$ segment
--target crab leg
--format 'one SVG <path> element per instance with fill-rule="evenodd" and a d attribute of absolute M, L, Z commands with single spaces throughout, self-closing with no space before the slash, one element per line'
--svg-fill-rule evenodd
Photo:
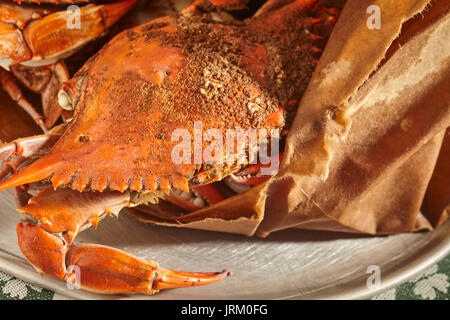
<path fill-rule="evenodd" d="M 28 113 L 38 126 L 45 132 L 47 132 L 47 129 L 44 123 L 44 117 L 38 112 L 36 110 L 28 100 L 24 98 L 22 92 L 18 86 L 14 78 L 4 69 L 0 68 L 0 82 L 2 86 L 9 95 L 24 111 Z"/>
<path fill-rule="evenodd" d="M 0 182 L 7 176 L 16 172 L 17 168 L 29 158 L 42 151 L 51 147 L 61 136 L 64 126 L 62 125 L 54 128 L 45 134 L 36 136 L 18 139 L 12 142 L 0 146 L 0 164 L 5 161 L 0 168 Z"/>
<path fill-rule="evenodd" d="M 24 206 L 28 204 L 28 202 L 32 197 L 32 195 L 28 193 L 28 187 L 26 184 L 25 186 L 21 186 L 17 187 L 14 188 L 14 196 L 17 208 L 18 207 L 19 208 Z"/>
<path fill-rule="evenodd" d="M 0 168 L 0 181 L 17 171 L 17 170 L 26 160 L 26 158 L 18 156 L 10 160 L 5 161 L 5 162 Z"/>
<path fill-rule="evenodd" d="M 64 62 L 58 62 L 52 65 L 40 67 L 27 67 L 19 64 L 11 66 L 10 68 L 15 77 L 29 89 L 36 93 L 41 94 L 43 116 L 40 115 L 40 123 L 44 122 L 45 128 L 51 128 L 58 119 L 62 112 L 61 108 L 58 104 L 58 93 L 61 86 L 64 82 L 68 81 L 70 77 Z"/>
<path fill-rule="evenodd" d="M 186 10 L 189 11 L 207 11 L 212 9 L 215 10 L 237 10 L 245 8 L 249 0 L 197 0 L 189 6 Z"/>
<path fill-rule="evenodd" d="M 28 261 L 40 272 L 65 280 L 78 283 L 82 288 L 93 292 L 114 294 L 137 292 L 151 294 L 155 293 L 162 289 L 204 285 L 216 282 L 226 277 L 229 272 L 189 272 L 175 271 L 159 267 L 156 262 L 139 259 L 123 251 L 108 247 L 94 244 L 73 244 L 73 239 L 79 231 L 91 225 L 96 226 L 101 217 L 111 212 L 118 213 L 121 208 L 132 205 L 129 193 L 112 192 L 79 192 L 65 188 L 55 190 L 49 188 L 42 191 L 30 200 L 27 205 L 19 209 L 25 216 L 22 222 L 17 225 L 17 232 L 20 249 Z M 79 271 L 79 279 L 75 270 Z"/>
<path fill-rule="evenodd" d="M 265 164 L 261 163 L 250 165 L 245 168 L 239 172 L 231 175 L 230 176 L 231 181 L 235 182 L 239 184 L 250 185 L 256 185 L 261 183 L 265 181 L 271 177 L 271 175 L 260 175 L 262 168 L 270 168 L 275 160 L 279 164 L 283 156 L 283 151 L 279 154 L 272 157 L 269 163 Z"/>

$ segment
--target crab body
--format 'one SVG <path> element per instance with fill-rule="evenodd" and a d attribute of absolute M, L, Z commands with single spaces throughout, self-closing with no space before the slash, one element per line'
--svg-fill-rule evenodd
<path fill-rule="evenodd" d="M 66 109 L 76 109 L 74 118 L 52 150 L 13 178 L 19 184 L 40 180 L 51 179 L 54 187 L 69 185 L 80 192 L 87 189 L 98 191 L 108 189 L 121 191 L 168 190 L 172 187 L 185 190 L 198 169 L 195 164 L 176 164 L 171 158 L 171 151 L 178 141 L 171 141 L 172 133 L 179 128 L 188 130 L 193 137 L 194 121 L 202 122 L 202 130 L 217 129 L 225 135 L 225 130 L 240 128 L 245 131 L 250 128 L 283 129 L 285 125 L 284 116 L 273 117 L 281 107 L 286 107 L 289 101 L 299 99 L 314 68 L 314 53 L 310 36 L 305 30 L 306 19 L 299 19 L 300 9 L 296 19 L 286 19 L 277 23 L 268 23 L 266 19 L 279 19 L 280 11 L 276 15 L 248 21 L 243 25 L 218 23 L 206 15 L 188 11 L 178 16 L 166 17 L 124 32 L 107 45 L 64 87 L 69 89 L 60 94 L 60 100 Z M 298 70 L 292 70 L 292 65 L 299 65 Z"/>
<path fill-rule="evenodd" d="M 97 226 L 99 220 L 106 215 L 118 212 L 121 208 L 141 205 L 162 198 L 183 206 L 179 192 L 195 191 L 213 203 L 223 198 L 209 187 L 211 182 L 241 170 L 243 165 L 205 161 L 201 156 L 199 162 L 190 154 L 186 163 L 174 162 L 172 151 L 179 141 L 173 140 L 173 133 L 180 129 L 204 149 L 213 142 L 195 138 L 196 123 L 201 123 L 200 132 L 212 130 L 225 136 L 228 129 L 250 130 L 257 129 L 267 132 L 283 131 L 288 128 L 297 103 L 305 89 L 321 50 L 315 44 L 322 40 L 315 27 L 323 25 L 323 8 L 315 1 L 281 1 L 283 5 L 273 6 L 272 0 L 254 17 L 243 21 L 219 20 L 207 11 L 241 6 L 245 1 L 216 1 L 198 1 L 177 15 L 160 18 L 121 33 L 90 59 L 72 79 L 64 84 L 59 94 L 59 103 L 65 109 L 74 111 L 73 119 L 34 139 L 23 139 L 0 147 L 0 157 L 9 160 L 0 173 L 0 178 L 11 176 L 0 184 L 0 190 L 15 187 L 19 206 L 24 218 L 18 226 L 19 243 L 25 256 L 39 271 L 59 278 L 72 279 L 66 263 L 78 265 L 88 276 L 82 286 L 90 291 L 111 293 L 124 292 L 140 292 L 153 293 L 162 288 L 212 283 L 225 277 L 227 273 L 193 273 L 175 272 L 157 267 L 155 263 L 145 262 L 111 248 L 76 245 L 72 243 L 77 233 L 91 225 Z M 43 191 L 30 199 L 26 189 L 36 183 L 46 184 Z M 29 165 L 27 158 L 39 152 L 45 154 Z M 258 165 L 236 176 L 253 173 L 262 166 Z M 96 259 L 102 259 L 99 270 L 92 271 Z M 108 288 L 102 287 L 104 279 L 112 280 Z M 262 180 L 254 179 L 243 183 L 256 184 Z"/>

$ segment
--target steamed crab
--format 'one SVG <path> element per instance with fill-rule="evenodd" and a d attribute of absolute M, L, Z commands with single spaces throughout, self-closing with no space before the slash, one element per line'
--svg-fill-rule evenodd
<path fill-rule="evenodd" d="M 122 208 L 157 202 L 161 197 L 191 211 L 200 206 L 187 204 L 185 195 L 194 191 L 211 204 L 224 198 L 210 184 L 232 174 L 239 183 L 256 184 L 259 177 L 252 176 L 262 166 L 231 165 L 201 161 L 197 163 L 175 163 L 171 157 L 176 142 L 171 139 L 173 132 L 180 128 L 193 134 L 194 122 L 201 122 L 203 131 L 213 129 L 223 133 L 228 129 L 261 129 L 287 131 L 296 103 L 300 98 L 315 67 L 324 40 L 333 24 L 336 10 L 324 7 L 314 0 L 267 1 L 253 17 L 243 20 L 219 17 L 212 13 L 243 8 L 247 1 L 237 0 L 201 0 L 195 2 L 179 14 L 163 17 L 120 33 L 82 67 L 70 81 L 64 81 L 58 95 L 58 104 L 65 110 L 74 112 L 74 116 L 42 135 L 20 139 L 0 147 L 0 159 L 5 160 L 0 170 L 0 190 L 14 188 L 21 219 L 17 227 L 19 246 L 26 259 L 40 272 L 69 281 L 76 281 L 72 266 L 76 266 L 82 275 L 80 286 L 86 290 L 104 293 L 141 292 L 151 294 L 161 289 L 209 284 L 225 278 L 228 272 L 184 272 L 165 269 L 152 261 L 145 261 L 113 248 L 92 244 L 75 244 L 74 239 L 79 232 L 98 223 L 106 215 L 117 214 Z M 28 192 L 37 188 L 40 192 L 34 197 Z"/>

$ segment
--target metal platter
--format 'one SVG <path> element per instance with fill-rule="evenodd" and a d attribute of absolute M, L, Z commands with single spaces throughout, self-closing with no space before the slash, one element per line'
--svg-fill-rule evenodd
<path fill-rule="evenodd" d="M 433 232 L 373 237 L 340 233 L 305 231 L 293 229 L 271 234 L 267 239 L 251 238 L 237 235 L 157 226 L 142 223 L 125 213 L 121 214 L 118 219 L 108 218 L 101 222 L 97 230 L 91 229 L 80 234 L 77 241 L 102 244 L 119 248 L 143 258 L 158 261 L 161 266 L 185 271 L 218 271 L 226 269 L 232 272 L 232 276 L 214 285 L 192 288 L 167 290 L 154 296 L 138 295 L 97 295 L 74 289 L 68 289 L 66 283 L 46 276 L 42 277 L 26 262 L 18 248 L 15 227 L 19 220 L 11 191 L 0 192 L 0 269 L 21 279 L 54 291 L 65 298 L 80 299 L 364 299 L 376 295 L 417 275 L 450 253 L 450 220 Z M 371 274 L 369 266 L 376 265 L 380 271 L 380 281 L 378 285 L 366 285 Z"/>

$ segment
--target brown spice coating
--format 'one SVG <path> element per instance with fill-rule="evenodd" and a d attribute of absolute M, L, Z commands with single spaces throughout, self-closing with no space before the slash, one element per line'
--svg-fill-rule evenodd
<path fill-rule="evenodd" d="M 129 187 L 133 190 L 150 189 L 187 188 L 187 182 L 201 166 L 190 164 L 175 165 L 171 158 L 172 149 L 179 142 L 170 140 L 174 129 L 187 129 L 193 138 L 194 121 L 201 121 L 203 133 L 210 128 L 220 129 L 224 137 L 226 129 L 284 128 L 289 123 L 266 123 L 266 117 L 281 107 L 296 106 L 289 101 L 300 99 L 315 66 L 311 38 L 305 26 L 309 20 L 296 13 L 279 10 L 274 15 L 238 22 L 217 22 L 208 14 L 195 14 L 187 12 L 170 17 L 165 17 L 122 33 L 101 50 L 74 79 L 78 81 L 86 76 L 78 101 L 75 118 L 61 139 L 47 155 L 31 166 L 50 176 L 54 185 L 70 184 L 79 191 L 88 188 L 96 190 L 110 189 L 123 191 Z M 209 142 L 203 141 L 203 150 Z"/>

